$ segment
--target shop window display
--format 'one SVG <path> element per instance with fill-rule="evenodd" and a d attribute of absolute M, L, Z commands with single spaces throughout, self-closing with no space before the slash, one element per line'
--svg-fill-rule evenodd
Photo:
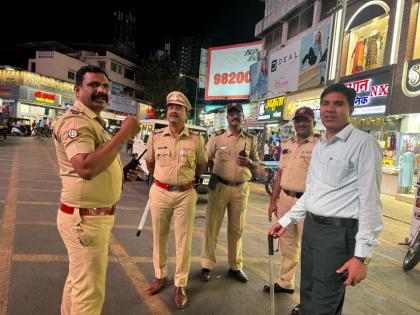
<path fill-rule="evenodd" d="M 387 33 L 389 16 L 385 15 L 386 16 L 379 17 L 355 27 L 349 31 L 349 47 L 347 57 L 346 75 L 349 75 L 378 68 L 384 66 L 384 55 Z"/>

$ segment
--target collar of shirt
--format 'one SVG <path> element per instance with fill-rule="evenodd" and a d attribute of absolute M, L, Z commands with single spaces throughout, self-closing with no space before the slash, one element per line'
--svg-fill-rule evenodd
<path fill-rule="evenodd" d="M 350 123 L 349 123 L 339 132 L 332 137 L 330 141 L 327 140 L 326 135 L 326 133 L 321 139 L 321 141 L 324 143 L 332 143 L 339 139 L 344 142 L 347 140 L 354 128 Z"/>
<path fill-rule="evenodd" d="M 99 115 L 98 115 L 80 101 L 76 100 L 73 106 L 74 107 L 81 112 L 85 114 L 90 118 L 93 119 L 97 119 L 101 125 L 105 128 L 106 124 L 102 117 Z"/>
<path fill-rule="evenodd" d="M 234 135 L 232 131 L 228 128 L 226 132 L 226 135 L 229 137 Z M 241 129 L 239 133 L 236 135 L 241 136 L 245 136 L 243 132 L 243 129 Z"/>
<path fill-rule="evenodd" d="M 180 135 L 181 136 L 186 135 L 184 136 L 190 137 L 190 134 L 189 130 L 185 125 L 182 132 Z M 165 128 L 163 132 L 163 136 L 169 136 L 167 135 L 173 136 L 169 126 Z"/>

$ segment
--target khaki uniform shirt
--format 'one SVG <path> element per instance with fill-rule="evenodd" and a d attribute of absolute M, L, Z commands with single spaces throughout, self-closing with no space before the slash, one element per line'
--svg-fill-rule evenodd
<path fill-rule="evenodd" d="M 302 145 L 299 144 L 296 136 L 283 144 L 282 147 L 282 152 L 279 163 L 279 167 L 282 169 L 281 182 L 281 187 L 287 190 L 297 192 L 305 192 L 307 174 L 311 158 L 313 148 L 317 140 L 312 134 L 306 139 Z"/>
<path fill-rule="evenodd" d="M 204 146 L 204 140 L 202 136 L 197 134 L 185 127 L 178 138 L 174 137 L 171 132 L 169 127 L 155 130 L 152 135 L 148 140 L 147 145 L 147 151 L 145 155 L 145 160 L 150 163 L 155 163 L 154 178 L 160 182 L 172 185 L 181 185 L 194 182 L 196 173 L 196 165 L 207 164 L 207 157 Z"/>
<path fill-rule="evenodd" d="M 257 152 L 257 148 L 255 138 L 247 132 L 242 131 L 237 135 L 233 135 L 229 128 L 225 131 L 216 131 L 216 133 L 210 137 L 207 147 L 207 152 L 210 160 L 214 162 L 213 172 L 217 175 L 226 180 L 234 182 L 249 181 L 252 176 L 251 171 L 249 167 L 243 167 L 239 165 L 237 159 L 239 155 L 239 152 L 245 148 L 247 155 L 252 161 L 259 162 L 259 158 Z"/>
<path fill-rule="evenodd" d="M 64 114 L 58 121 L 54 129 L 54 139 L 62 184 L 61 202 L 69 206 L 79 208 L 108 207 L 118 202 L 121 195 L 123 175 L 122 172 L 122 167 L 119 155 L 117 157 L 106 170 L 89 180 L 85 180 L 78 175 L 70 162 L 71 158 L 78 154 L 85 153 L 91 153 L 102 146 L 112 138 L 104 128 L 104 121 L 91 110 L 80 102 L 76 101 L 71 109 Z"/>

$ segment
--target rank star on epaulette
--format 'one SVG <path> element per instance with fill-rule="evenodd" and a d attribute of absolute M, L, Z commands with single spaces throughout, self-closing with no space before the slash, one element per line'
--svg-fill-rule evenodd
<path fill-rule="evenodd" d="M 68 110 L 73 114 L 79 114 L 80 112 L 78 109 L 72 108 Z"/>

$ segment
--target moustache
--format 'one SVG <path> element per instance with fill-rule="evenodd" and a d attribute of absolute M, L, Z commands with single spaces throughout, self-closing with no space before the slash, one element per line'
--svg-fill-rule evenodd
<path fill-rule="evenodd" d="M 169 117 L 177 117 L 178 119 L 179 115 L 177 114 L 170 114 Z"/>
<path fill-rule="evenodd" d="M 103 98 L 107 101 L 105 102 L 108 102 L 108 95 L 104 94 L 93 94 L 91 98 L 93 100 L 95 100 L 99 98 Z"/>

